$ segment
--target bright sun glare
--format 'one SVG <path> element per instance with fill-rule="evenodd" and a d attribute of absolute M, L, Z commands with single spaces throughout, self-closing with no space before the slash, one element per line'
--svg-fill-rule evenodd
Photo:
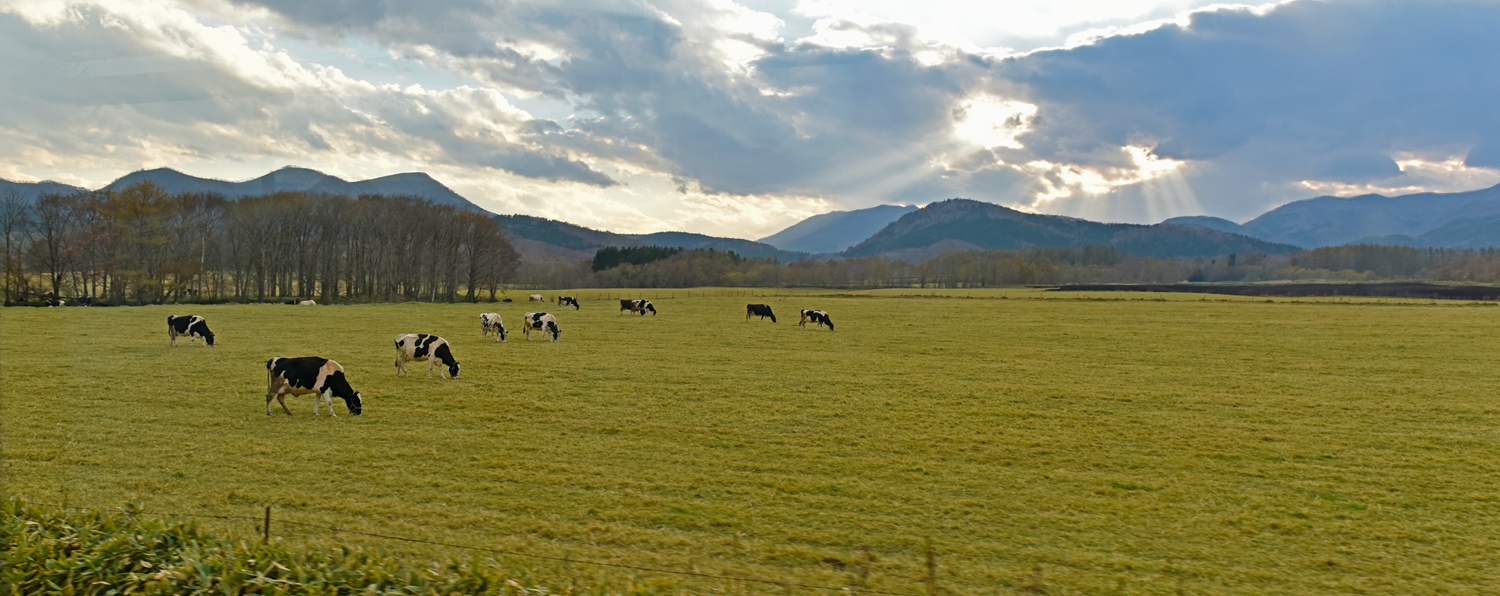
<path fill-rule="evenodd" d="M 1017 138 L 1028 131 L 1037 111 L 1037 105 L 1016 101 L 1011 101 L 991 95 L 981 93 L 963 104 L 957 114 L 954 133 L 961 138 L 987 148 L 999 147 L 1017 149 L 1023 148 Z"/>

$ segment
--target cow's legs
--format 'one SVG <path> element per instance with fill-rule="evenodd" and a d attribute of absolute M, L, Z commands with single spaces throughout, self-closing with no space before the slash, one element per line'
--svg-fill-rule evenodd
<path fill-rule="evenodd" d="M 433 368 L 438 359 L 434 358 L 429 358 L 429 368 L 428 375 L 430 379 L 432 376 Z M 439 376 L 441 379 L 441 374 Z"/>
<path fill-rule="evenodd" d="M 274 393 L 268 392 L 266 396 L 266 410 L 267 416 L 271 416 L 272 412 L 271 405 L 274 397 Z"/>
<path fill-rule="evenodd" d="M 332 400 L 331 389 L 321 394 L 326 403 L 328 409 L 332 417 L 337 417 L 336 411 L 333 405 Z"/>
<path fill-rule="evenodd" d="M 276 399 L 279 404 L 287 415 L 292 415 L 289 409 L 286 405 L 284 399 L 286 395 L 278 393 L 276 395 Z M 269 399 L 268 401 L 268 412 L 269 410 Z"/>

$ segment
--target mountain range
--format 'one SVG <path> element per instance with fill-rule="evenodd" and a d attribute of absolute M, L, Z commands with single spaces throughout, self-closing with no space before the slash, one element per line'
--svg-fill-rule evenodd
<path fill-rule="evenodd" d="M 1269 254 L 1289 254 L 1300 249 L 1296 246 L 1268 242 L 1239 234 L 1221 231 L 1198 225 L 1160 224 L 1151 225 L 1104 223 L 1070 217 L 1027 213 L 990 203 L 964 199 L 952 199 L 931 204 L 903 216 L 841 255 L 851 257 L 880 256 L 918 262 L 954 250 L 993 249 L 1024 249 L 1046 247 L 1081 247 L 1097 244 L 1112 245 L 1127 253 L 1157 258 L 1206 257 L 1234 253 L 1263 252 Z"/>
<path fill-rule="evenodd" d="M 1346 198 L 1326 196 L 1287 203 L 1242 224 L 1211 216 L 1175 217 L 1153 225 L 1104 223 L 1070 217 L 1025 213 L 990 203 L 961 199 L 938 201 L 921 208 L 891 205 L 812 216 L 758 242 L 683 232 L 619 234 L 528 215 L 496 215 L 519 252 L 530 262 L 575 262 L 587 259 L 602 247 L 652 245 L 733 251 L 745 257 L 773 257 L 784 262 L 813 258 L 879 256 L 917 262 L 953 250 L 1068 247 L 1107 243 L 1131 254 L 1167 258 L 1258 252 L 1285 254 L 1304 248 L 1356 243 L 1373 243 L 1441 247 L 1500 247 L 1500 184 L 1486 189 L 1455 193 L 1424 193 L 1398 196 L 1368 195 Z M 406 173 L 359 181 L 348 181 L 307 168 L 286 167 L 251 180 L 236 182 L 199 178 L 166 168 L 133 172 L 103 187 L 112 190 L 151 180 L 171 193 L 212 192 L 233 198 L 285 191 L 323 192 L 353 196 L 367 194 L 412 195 L 468 210 L 483 210 L 425 173 Z M 86 189 L 54 182 L 22 183 L 0 180 L 0 193 L 16 193 L 30 200 L 43 194 L 80 192 Z"/>
<path fill-rule="evenodd" d="M 1500 245 L 1500 184 L 1486 189 L 1454 193 L 1422 193 L 1389 197 L 1375 194 L 1345 198 L 1325 196 L 1288 203 L 1241 224 L 1218 218 L 1202 216 L 1169 218 L 1164 223 L 1196 225 L 1249 236 L 1272 242 L 1286 243 L 1309 248 L 1355 243 L 1401 244 L 1415 246 L 1475 248 Z"/>
<path fill-rule="evenodd" d="M 306 168 L 286 167 L 248 181 L 234 182 L 196 177 L 169 168 L 135 171 L 116 180 L 99 190 L 115 190 L 148 181 L 155 183 L 170 194 L 205 192 L 217 193 L 232 199 L 288 191 L 328 193 L 356 197 L 362 195 L 405 195 L 422 197 L 437 203 L 474 211 L 483 210 L 425 173 L 418 172 L 397 174 L 353 182 Z M 0 180 L 0 193 L 11 188 L 31 200 L 43 194 L 80 192 L 86 189 L 53 182 L 21 183 Z"/>

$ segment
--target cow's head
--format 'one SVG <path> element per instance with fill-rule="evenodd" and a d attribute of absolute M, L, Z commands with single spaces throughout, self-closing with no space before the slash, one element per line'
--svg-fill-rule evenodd
<path fill-rule="evenodd" d="M 558 340 L 560 335 L 560 330 L 556 323 L 550 321 L 546 323 L 547 330 L 552 334 L 554 342 Z"/>
<path fill-rule="evenodd" d="M 207 346 L 212 347 L 215 343 L 215 335 L 211 332 L 205 331 L 202 336 Z"/>
<path fill-rule="evenodd" d="M 508 332 L 504 327 L 500 327 L 499 334 L 502 342 L 505 342 L 507 340 Z"/>
<path fill-rule="evenodd" d="M 336 371 L 326 380 L 325 389 L 331 391 L 333 396 L 343 399 L 351 414 L 360 415 L 362 411 L 361 393 L 353 390 L 342 371 Z"/>
<path fill-rule="evenodd" d="M 448 366 L 450 378 L 457 378 L 459 375 L 460 366 L 457 360 L 453 360 Z"/>
<path fill-rule="evenodd" d="M 653 305 L 649 302 L 645 302 L 644 309 L 641 314 L 644 315 L 644 310 L 648 310 L 654 315 L 658 314 Z"/>

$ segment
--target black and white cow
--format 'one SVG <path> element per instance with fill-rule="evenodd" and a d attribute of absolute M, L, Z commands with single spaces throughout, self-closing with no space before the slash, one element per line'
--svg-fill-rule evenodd
<path fill-rule="evenodd" d="M 801 320 L 798 326 L 805 329 L 806 324 L 810 322 L 816 323 L 820 327 L 826 325 L 830 331 L 834 330 L 834 325 L 831 321 L 827 312 L 819 310 L 809 310 L 805 309 L 801 311 Z"/>
<path fill-rule="evenodd" d="M 620 299 L 621 308 L 621 312 L 627 311 L 640 314 L 642 317 L 649 310 L 655 316 L 657 311 L 649 300 L 632 300 Z"/>
<path fill-rule="evenodd" d="M 777 320 L 769 305 L 761 304 L 747 304 L 747 310 L 746 321 L 749 321 L 752 316 L 758 316 L 763 320 L 768 317 L 776 324 Z"/>
<path fill-rule="evenodd" d="M 341 366 L 334 361 L 318 357 L 300 357 L 296 358 L 273 358 L 267 361 L 268 379 L 268 389 L 266 397 L 266 409 L 268 417 L 272 413 L 271 404 L 273 398 L 278 402 L 287 415 L 292 415 L 284 400 L 285 394 L 295 395 L 316 394 L 314 413 L 319 416 L 319 406 L 326 400 L 331 415 L 336 416 L 332 402 L 334 397 L 343 399 L 350 413 L 356 416 L 362 414 L 362 403 L 360 393 L 352 389 Z"/>
<path fill-rule="evenodd" d="M 45 305 L 48 307 L 61 307 L 67 305 L 66 299 L 60 298 L 53 298 L 45 301 Z"/>
<path fill-rule="evenodd" d="M 93 297 L 89 296 L 82 296 L 75 298 L 74 302 L 76 306 L 93 306 L 95 302 Z"/>
<path fill-rule="evenodd" d="M 570 305 L 576 309 L 574 310 L 579 310 L 579 303 L 575 297 L 565 296 L 558 298 L 559 309 Z"/>
<path fill-rule="evenodd" d="M 538 330 L 545 334 L 549 332 L 552 336 L 552 341 L 559 341 L 560 330 L 556 319 L 553 315 L 543 312 L 538 313 L 525 313 L 523 321 L 524 330 L 528 341 L 530 341 L 530 334 L 532 330 Z"/>
<path fill-rule="evenodd" d="M 497 313 L 485 313 L 480 315 L 483 332 L 483 336 L 486 340 L 493 334 L 499 342 L 505 342 L 507 338 L 507 330 L 504 328 L 501 316 Z"/>
<path fill-rule="evenodd" d="M 459 376 L 460 365 L 453 356 L 447 341 L 439 336 L 426 334 L 402 334 L 395 337 L 395 346 L 397 353 L 395 364 L 398 375 L 407 375 L 405 364 L 410 361 L 429 361 L 429 377 L 431 377 L 434 366 L 440 363 L 446 367 L 450 379 Z M 439 377 L 443 376 L 440 369 Z"/>
<path fill-rule="evenodd" d="M 202 338 L 207 346 L 212 347 L 215 341 L 215 335 L 209 329 L 204 318 L 196 315 L 184 316 L 169 315 L 167 319 L 170 344 L 175 347 L 178 336 L 188 336 L 190 340 L 190 346 L 194 344 L 197 338 Z"/>

